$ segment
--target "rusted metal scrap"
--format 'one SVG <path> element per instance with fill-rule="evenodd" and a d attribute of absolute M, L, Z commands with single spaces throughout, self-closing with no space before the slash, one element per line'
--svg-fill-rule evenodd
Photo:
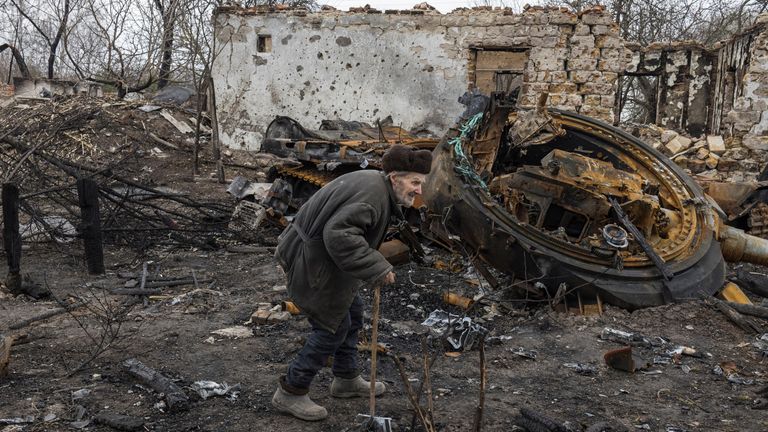
<path fill-rule="evenodd" d="M 424 200 L 428 207 L 427 221 L 433 234 L 448 244 L 457 237 L 484 262 L 523 281 L 538 284 L 553 294 L 565 284 L 567 292 L 600 297 L 605 301 L 631 310 L 716 293 L 725 281 L 725 259 L 747 261 L 762 264 L 768 262 L 768 242 L 723 224 L 724 215 L 698 184 L 661 153 L 620 129 L 575 113 L 543 109 L 543 98 L 537 110 L 516 112 L 513 107 L 490 104 L 482 111 L 466 112 L 435 149 L 433 167 L 424 187 Z"/>
<path fill-rule="evenodd" d="M 300 162 L 300 166 L 283 164 L 274 166 L 268 174 L 268 181 L 274 182 L 267 203 L 276 212 L 278 217 L 296 210 L 318 189 L 335 178 L 349 172 L 362 169 L 381 169 L 381 156 L 392 144 L 405 144 L 421 148 L 433 149 L 440 140 L 412 131 L 407 131 L 388 122 L 380 123 L 375 127 L 362 122 L 335 120 L 324 120 L 318 130 L 308 130 L 290 117 L 278 116 L 268 125 L 261 151 L 285 158 L 292 158 Z"/>

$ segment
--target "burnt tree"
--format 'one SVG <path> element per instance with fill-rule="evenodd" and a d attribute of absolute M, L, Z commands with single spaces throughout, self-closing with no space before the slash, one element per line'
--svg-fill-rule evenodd
<path fill-rule="evenodd" d="M 100 222 L 99 195 L 99 186 L 94 180 L 81 178 L 77 180 L 77 187 L 82 220 L 82 236 L 84 240 L 85 254 L 89 273 L 94 274 L 103 274 L 105 271 L 103 255 L 102 235 Z"/>
<path fill-rule="evenodd" d="M 162 53 L 160 66 L 159 77 L 157 84 L 158 89 L 162 89 L 169 84 L 172 63 L 174 40 L 175 27 L 179 0 L 169 0 L 166 2 L 163 0 L 155 0 L 154 3 L 161 15 L 162 21 L 162 30 L 163 34 L 162 47 Z"/>
<path fill-rule="evenodd" d="M 57 51 L 60 43 L 67 30 L 69 17 L 72 12 L 72 6 L 70 0 L 65 0 L 59 5 L 55 5 L 55 16 L 59 19 L 57 26 L 38 18 L 36 19 L 31 16 L 28 11 L 23 8 L 21 3 L 17 3 L 16 0 L 11 0 L 11 2 L 16 8 L 20 15 L 24 17 L 40 35 L 45 40 L 49 53 L 47 63 L 47 79 L 54 79 L 54 66 L 57 55 Z M 49 34 L 52 30 L 56 33 Z"/>
<path fill-rule="evenodd" d="M 9 270 L 6 282 L 7 287 L 11 293 L 18 293 L 21 289 L 20 269 L 21 253 L 21 237 L 19 231 L 19 192 L 18 187 L 9 183 L 2 185 L 3 228 L 4 247 L 7 257 Z"/>

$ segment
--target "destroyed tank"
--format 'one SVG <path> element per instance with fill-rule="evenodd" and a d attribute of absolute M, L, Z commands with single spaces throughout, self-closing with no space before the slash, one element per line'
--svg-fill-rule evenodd
<path fill-rule="evenodd" d="M 574 113 L 545 108 L 546 94 L 535 110 L 517 112 L 512 103 L 489 102 L 483 110 L 468 110 L 434 150 L 432 171 L 423 188 L 430 231 L 449 247 L 460 241 L 469 254 L 532 287 L 545 288 L 545 295 L 556 297 L 575 292 L 626 308 L 633 309 L 711 295 L 723 287 L 726 271 L 725 258 L 766 264 L 766 242 L 722 223 L 722 212 L 691 177 L 657 150 L 624 131 L 600 121 Z"/>
<path fill-rule="evenodd" d="M 289 117 L 277 117 L 269 126 L 261 150 L 300 162 L 272 167 L 268 180 L 274 182 L 266 205 L 281 222 L 324 184 L 344 173 L 361 169 L 380 169 L 380 156 L 395 142 L 433 149 L 433 168 L 423 188 L 422 233 L 452 249 L 470 255 L 477 269 L 490 281 L 496 280 L 486 264 L 516 280 L 513 285 L 545 297 L 565 297 L 569 294 L 633 309 L 711 295 L 723 288 L 726 273 L 725 260 L 768 264 L 768 242 L 723 224 L 724 213 L 689 175 L 658 151 L 623 130 L 580 114 L 545 108 L 546 95 L 535 110 L 517 111 L 513 96 L 496 94 L 492 100 L 478 94 L 461 97 L 469 108 L 440 141 L 387 124 L 368 125 L 360 122 L 324 121 L 319 130 L 308 130 Z M 419 223 L 418 212 L 407 212 L 412 223 Z M 420 255 L 420 247 L 410 238 L 411 247 Z"/>

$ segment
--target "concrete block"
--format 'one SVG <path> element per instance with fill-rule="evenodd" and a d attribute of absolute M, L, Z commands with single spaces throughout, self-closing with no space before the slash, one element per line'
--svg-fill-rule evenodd
<path fill-rule="evenodd" d="M 595 46 L 599 48 L 620 48 L 623 46 L 620 38 L 610 35 L 600 35 L 595 37 Z M 639 55 L 638 60 L 639 62 Z"/>
<path fill-rule="evenodd" d="M 706 162 L 701 160 L 695 159 L 691 159 L 690 161 L 689 159 L 688 169 L 690 169 L 692 173 L 697 174 L 702 172 L 706 170 L 707 169 Z"/>
<path fill-rule="evenodd" d="M 596 58 L 584 57 L 574 58 L 568 59 L 568 71 L 581 70 L 595 70 L 597 67 L 598 61 Z"/>
<path fill-rule="evenodd" d="M 719 158 L 714 154 L 709 154 L 711 155 L 707 158 L 705 162 L 708 169 L 714 169 L 718 166 Z"/>
<path fill-rule="evenodd" d="M 725 144 L 722 136 L 718 135 L 708 135 L 706 139 L 708 148 L 709 148 L 710 152 L 721 155 L 726 151 Z"/>
<path fill-rule="evenodd" d="M 729 158 L 738 161 L 742 160 L 748 157 L 750 152 L 748 148 L 742 147 L 735 147 L 727 150 L 725 152 L 722 156 L 722 158 Z"/>
<path fill-rule="evenodd" d="M 700 160 L 706 160 L 710 157 L 710 152 L 708 148 L 704 147 L 702 147 L 697 150 L 695 154 L 695 157 Z"/>
<path fill-rule="evenodd" d="M 685 149 L 690 148 L 690 147 L 692 143 L 692 139 L 682 135 L 678 135 L 678 139 Z"/>
<path fill-rule="evenodd" d="M 755 173 L 759 172 L 760 168 L 760 164 L 756 161 L 753 159 L 746 159 L 742 161 L 741 160 L 740 165 L 741 169 L 747 173 Z"/>
<path fill-rule="evenodd" d="M 738 168 L 740 163 L 736 160 L 729 158 L 721 157 L 717 166 L 717 170 L 721 172 L 729 172 L 734 170 Z"/>
<path fill-rule="evenodd" d="M 581 20 L 584 24 L 591 25 L 610 25 L 614 24 L 614 20 L 609 14 L 605 13 L 597 13 L 589 12 L 591 13 L 586 13 L 581 16 Z"/>
<path fill-rule="evenodd" d="M 743 145 L 750 150 L 755 151 L 768 151 L 768 136 L 757 136 L 749 134 L 744 136 L 742 140 Z"/>
<path fill-rule="evenodd" d="M 679 153 L 684 150 L 685 150 L 682 146 L 682 145 L 677 138 L 672 138 L 671 140 L 666 143 L 665 148 L 666 147 L 669 154 L 674 155 Z"/>
<path fill-rule="evenodd" d="M 665 144 L 669 142 L 673 139 L 679 136 L 679 135 L 676 131 L 667 129 L 668 130 L 663 130 L 661 134 L 661 142 Z"/>
<path fill-rule="evenodd" d="M 582 23 L 577 23 L 574 27 L 574 35 L 579 36 L 589 35 L 590 33 L 590 26 L 586 25 Z"/>
<path fill-rule="evenodd" d="M 673 161 L 679 166 L 684 169 L 688 167 L 688 165 L 689 159 L 685 156 L 680 156 L 676 157 Z"/>

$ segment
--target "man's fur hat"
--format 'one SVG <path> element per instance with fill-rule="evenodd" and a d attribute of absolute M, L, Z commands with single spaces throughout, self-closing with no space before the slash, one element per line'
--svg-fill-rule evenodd
<path fill-rule="evenodd" d="M 419 150 L 410 146 L 397 144 L 392 146 L 383 156 L 382 161 L 384 171 L 388 173 L 397 171 L 412 172 L 423 174 L 427 174 L 431 171 L 432 155 L 429 150 Z"/>

